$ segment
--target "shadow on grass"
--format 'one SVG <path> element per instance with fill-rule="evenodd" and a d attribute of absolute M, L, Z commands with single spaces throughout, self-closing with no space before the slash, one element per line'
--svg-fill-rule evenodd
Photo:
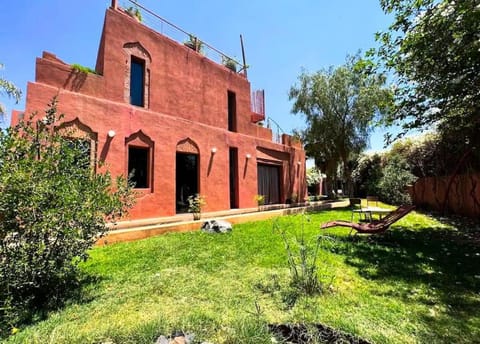
<path fill-rule="evenodd" d="M 17 311 L 17 317 L 14 324 L 10 324 L 5 322 L 0 322 L 0 339 L 8 337 L 10 334 L 9 326 L 20 327 L 31 325 L 37 323 L 46 319 L 52 311 L 57 311 L 65 308 L 73 304 L 84 304 L 89 303 L 94 300 L 96 287 L 102 278 L 91 274 L 79 273 L 78 275 L 67 280 L 60 286 L 53 288 L 55 290 L 49 292 L 48 296 L 39 293 L 34 301 L 26 305 L 21 311 Z"/>
<path fill-rule="evenodd" d="M 406 227 L 396 226 L 382 234 L 366 236 L 337 236 L 338 244 L 332 251 L 344 255 L 346 263 L 357 268 L 359 274 L 366 279 L 373 280 L 388 287 L 373 292 L 381 296 L 400 298 L 406 303 L 413 303 L 425 306 L 431 311 L 416 315 L 427 324 L 430 333 L 419 334 L 424 340 L 442 336 L 462 338 L 462 331 L 473 337 L 472 331 L 478 333 L 480 301 L 480 241 L 474 239 L 479 237 L 478 227 L 470 221 L 452 220 L 447 221 L 453 228 L 417 226 Z M 440 221 L 446 223 L 443 217 Z"/>

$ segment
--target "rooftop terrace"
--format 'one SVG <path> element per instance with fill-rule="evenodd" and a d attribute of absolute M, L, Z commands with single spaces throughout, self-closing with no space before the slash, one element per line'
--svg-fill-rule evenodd
<path fill-rule="evenodd" d="M 190 33 L 157 14 L 144 6 L 136 0 L 126 0 L 130 6 L 124 9 L 118 5 L 118 0 L 112 0 L 112 8 L 123 10 L 138 20 L 146 25 L 147 21 L 149 27 L 158 32 L 193 49 L 213 61 L 223 65 L 247 78 L 247 70 L 248 66 L 245 61 L 245 55 L 243 47 L 243 39 L 241 34 L 240 39 L 243 61 L 241 62 L 219 50 L 198 37 L 194 33 Z"/>

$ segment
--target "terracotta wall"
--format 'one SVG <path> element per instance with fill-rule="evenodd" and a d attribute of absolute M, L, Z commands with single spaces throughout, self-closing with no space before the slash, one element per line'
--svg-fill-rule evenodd
<path fill-rule="evenodd" d="M 480 218 L 480 174 L 471 174 L 467 175 L 458 175 L 453 179 L 453 183 L 448 194 L 447 210 L 452 213 L 475 218 Z M 448 184 L 450 180 L 451 176 L 445 176 L 441 177 L 434 177 L 420 178 L 409 190 L 411 196 L 414 204 L 441 211 L 443 210 L 443 205 Z"/>
<path fill-rule="evenodd" d="M 37 60 L 36 81 L 55 87 L 117 102 L 128 102 L 128 86 L 126 82 L 130 67 L 131 52 L 147 61 L 147 82 L 149 83 L 146 110 L 163 113 L 220 128 L 227 129 L 227 119 L 225 115 L 227 106 L 227 90 L 236 93 L 237 125 L 237 132 L 256 136 L 257 127 L 251 124 L 250 93 L 250 84 L 243 75 L 234 72 L 185 46 L 162 35 L 141 24 L 120 10 L 109 9 L 106 13 L 104 28 L 97 61 L 97 73 L 100 75 L 72 72 L 69 65 L 65 64 L 50 53 L 44 53 L 44 58 Z"/>
<path fill-rule="evenodd" d="M 243 75 L 237 74 L 190 49 L 159 34 L 118 10 L 108 9 L 106 14 L 96 67 L 98 74 L 84 73 L 76 70 L 50 53 L 45 53 L 36 62 L 36 80 L 27 85 L 26 114 L 38 111 L 40 116 L 53 96 L 58 96 L 60 112 L 66 114 L 64 121 L 78 124 L 97 138 L 96 159 L 104 164 L 99 170 L 108 169 L 114 175 L 125 175 L 127 171 L 127 144 L 134 141 L 138 146 L 150 141 L 153 155 L 152 164 L 153 168 L 152 187 L 138 191 L 137 203 L 131 214 L 131 218 L 142 218 L 175 215 L 175 158 L 178 144 L 186 139 L 199 149 L 199 190 L 206 198 L 205 212 L 229 209 L 229 147 L 238 148 L 238 199 L 240 208 L 255 207 L 254 196 L 257 192 L 257 151 L 259 147 L 274 151 L 283 156 L 282 164 L 283 182 L 283 202 L 292 192 L 302 196 L 306 194 L 305 177 L 305 154 L 300 144 L 285 136 L 282 144 L 273 143 L 271 131 L 251 123 L 250 96 L 250 85 Z M 128 74 L 130 67 L 130 54 L 132 50 L 146 58 L 148 88 L 145 107 L 131 106 L 128 100 Z M 228 131 L 227 100 L 227 90 L 236 93 L 237 132 Z M 115 135 L 112 139 L 106 134 L 114 130 Z M 17 113 L 12 119 L 12 124 L 19 118 Z M 217 150 L 215 154 L 211 152 L 214 146 Z"/>

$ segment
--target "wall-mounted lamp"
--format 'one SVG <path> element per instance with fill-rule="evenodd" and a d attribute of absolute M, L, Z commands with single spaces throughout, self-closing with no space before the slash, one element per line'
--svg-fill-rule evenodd
<path fill-rule="evenodd" d="M 299 161 L 297 163 L 298 165 L 302 165 L 300 164 L 303 162 Z"/>
<path fill-rule="evenodd" d="M 250 159 L 251 158 L 251 154 L 246 154 L 246 159 Z"/>
<path fill-rule="evenodd" d="M 116 134 L 117 133 L 113 130 L 109 130 L 107 134 L 109 138 L 113 138 Z"/>
<path fill-rule="evenodd" d="M 213 154 L 216 154 L 217 150 L 216 146 L 215 148 L 214 146 L 211 150 L 212 155 Z"/>

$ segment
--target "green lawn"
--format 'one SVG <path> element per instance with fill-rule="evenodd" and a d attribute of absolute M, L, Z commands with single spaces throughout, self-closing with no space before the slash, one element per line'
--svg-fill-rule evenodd
<path fill-rule="evenodd" d="M 333 279 L 331 287 L 322 295 L 298 298 L 294 304 L 288 296 L 289 272 L 284 244 L 280 235 L 272 230 L 272 220 L 236 225 L 232 233 L 214 235 L 197 232 L 164 235 L 140 241 L 95 248 L 82 270 L 89 277 L 83 288 L 81 296 L 63 309 L 50 313 L 46 319 L 24 328 L 5 342 L 14 343 L 153 343 L 158 336 L 180 330 L 195 334 L 195 340 L 216 343 L 271 343 L 271 337 L 265 328 L 267 323 L 321 323 L 377 343 L 467 343 L 480 342 L 480 255 L 479 228 L 472 225 L 449 224 L 421 214 L 412 213 L 397 223 L 384 235 L 348 237 L 348 229 L 335 228 L 324 232 L 335 239 L 327 242 L 319 253 L 318 266 L 326 281 Z M 302 216 L 286 216 L 280 220 L 285 226 L 289 222 L 298 233 L 303 223 L 306 236 L 313 242 L 320 233 L 320 223 L 333 219 L 350 219 L 350 212 L 345 210 L 331 210 L 308 215 L 309 222 L 302 221 Z"/>

